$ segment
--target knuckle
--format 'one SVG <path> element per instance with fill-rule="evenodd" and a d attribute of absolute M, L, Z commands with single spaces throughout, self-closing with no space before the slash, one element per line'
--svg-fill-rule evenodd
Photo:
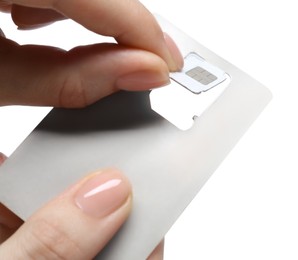
<path fill-rule="evenodd" d="M 86 95 L 84 87 L 84 83 L 81 79 L 77 77 L 68 76 L 62 81 L 59 94 L 59 103 L 61 107 L 71 108 L 76 107 L 85 107 L 89 104 L 88 103 L 86 99 Z"/>
<path fill-rule="evenodd" d="M 77 259 L 78 256 L 82 255 L 77 243 L 71 239 L 69 235 L 59 227 L 59 224 L 43 219 L 34 221 L 30 236 L 29 241 L 25 241 L 26 247 L 26 254 L 32 259 Z"/>

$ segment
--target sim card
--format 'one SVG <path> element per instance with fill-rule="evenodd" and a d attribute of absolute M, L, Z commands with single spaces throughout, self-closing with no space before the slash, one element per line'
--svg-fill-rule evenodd
<path fill-rule="evenodd" d="M 231 78 L 225 71 L 206 61 L 201 56 L 194 52 L 190 52 L 184 59 L 184 66 L 181 71 L 170 73 L 170 84 L 164 87 L 152 90 L 150 96 L 151 108 L 181 130 L 186 130 L 191 128 L 193 124 L 193 120 L 198 117 L 211 105 L 230 83 Z"/>
<path fill-rule="evenodd" d="M 105 98 L 86 108 L 80 109 L 64 109 L 54 108 L 11 156 L 0 168 L 0 201 L 22 218 L 26 219 L 39 208 L 86 174 L 97 169 L 114 166 L 122 170 L 130 180 L 134 191 L 133 210 L 128 220 L 111 241 L 95 259 L 114 260 L 128 259 L 133 260 L 146 259 L 190 202 L 261 112 L 271 99 L 271 93 L 267 88 L 251 77 L 194 40 L 163 19 L 158 16 L 158 21 L 163 29 L 174 39 L 184 57 L 185 64 L 182 71 L 171 74 L 171 84 L 161 88 L 143 92 L 120 92 Z"/>
<path fill-rule="evenodd" d="M 224 82 L 229 79 L 229 75 L 219 68 L 209 63 L 201 57 L 195 52 L 190 52 L 184 59 L 184 66 L 181 71 L 177 72 L 170 73 L 170 78 L 177 82 L 179 84 L 183 86 L 187 89 L 196 94 L 200 94 L 201 92 L 205 92 L 214 87 Z"/>

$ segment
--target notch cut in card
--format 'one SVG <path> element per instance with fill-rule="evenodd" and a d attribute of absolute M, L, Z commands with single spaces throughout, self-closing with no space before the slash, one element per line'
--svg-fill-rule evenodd
<path fill-rule="evenodd" d="M 151 106 L 157 109 L 158 101 L 157 97 L 161 97 L 159 105 L 167 106 L 172 114 L 190 107 L 191 99 L 181 100 L 182 95 L 192 94 L 191 97 L 198 97 L 196 103 L 202 105 L 203 113 L 189 131 L 180 131 L 150 109 L 148 102 L 148 92 L 121 92 L 111 95 L 88 107 L 81 109 L 64 109 L 54 108 L 49 114 L 0 168 L 0 200 L 5 206 L 24 219 L 28 219 L 35 211 L 79 179 L 96 169 L 108 168 L 112 166 L 122 170 L 131 182 L 134 190 L 133 209 L 129 218 L 112 240 L 95 259 L 100 260 L 118 260 L 126 259 L 133 260 L 146 259 L 194 197 L 240 139 L 271 99 L 271 94 L 266 87 L 227 61 L 217 55 L 179 30 L 166 20 L 158 17 L 162 30 L 170 34 L 185 58 L 194 51 L 198 56 L 188 56 L 201 61 L 200 65 L 181 71 L 191 77 L 198 72 L 199 67 L 209 72 L 217 79 L 227 74 L 232 77 L 215 86 L 215 78 L 211 76 L 210 82 L 200 82 L 209 89 L 196 94 L 171 75 L 172 85 L 151 91 Z M 210 97 L 209 105 L 204 105 L 203 97 Z M 174 91 L 177 101 L 170 103 Z M 190 109 L 190 120 L 192 124 L 193 111 Z M 209 65 L 217 69 L 207 69 Z M 219 91 L 217 98 L 214 91 Z M 102 235 L 98 233 L 99 240 Z"/>
<path fill-rule="evenodd" d="M 229 84 L 231 80 L 230 76 L 224 71 L 208 62 L 195 52 L 190 52 L 184 59 L 184 66 L 182 71 L 170 73 L 170 84 L 164 87 L 152 90 L 150 94 L 150 100 L 152 109 L 177 127 L 182 130 L 187 130 L 191 128 L 193 124 L 193 120 L 201 115 L 219 96 Z"/>

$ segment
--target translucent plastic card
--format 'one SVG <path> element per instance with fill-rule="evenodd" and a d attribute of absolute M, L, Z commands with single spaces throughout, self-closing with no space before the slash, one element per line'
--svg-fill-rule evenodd
<path fill-rule="evenodd" d="M 126 223 L 116 236 L 96 259 L 115 260 L 136 260 L 145 259 L 159 242 L 186 207 L 271 99 L 271 94 L 263 85 L 195 41 L 164 20 L 158 18 L 162 27 L 177 43 L 185 58 L 185 66 L 181 72 L 171 74 L 171 85 L 149 92 L 121 92 L 110 96 L 87 108 L 77 110 L 53 109 L 0 169 L 0 201 L 25 220 L 41 206 L 87 173 L 100 168 L 114 166 L 124 171 L 132 183 L 134 194 L 134 202 L 132 214 Z"/>

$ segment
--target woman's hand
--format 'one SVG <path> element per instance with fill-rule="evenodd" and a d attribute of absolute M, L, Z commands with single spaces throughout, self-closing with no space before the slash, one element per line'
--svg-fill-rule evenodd
<path fill-rule="evenodd" d="M 21 46 L 10 40 L 0 37 L 0 80 L 1 84 L 0 91 L 0 105 L 16 104 L 37 105 L 46 105 L 68 107 L 81 107 L 92 103 L 104 96 L 108 95 L 120 89 L 131 90 L 143 90 L 167 84 L 169 80 L 168 71 L 179 70 L 183 64 L 183 60 L 176 46 L 170 38 L 164 35 L 151 13 L 139 2 L 135 0 L 85 1 L 81 0 L 75 1 L 65 0 L 61 1 L 39 0 L 17 0 L 6 2 L 2 0 L 0 4 L 1 8 L 12 12 L 12 16 L 16 24 L 22 28 L 31 28 L 41 23 L 46 24 L 66 16 L 80 23 L 87 28 L 97 33 L 114 37 L 119 44 L 99 44 L 75 48 L 67 52 L 53 47 L 28 45 Z"/>
<path fill-rule="evenodd" d="M 100 252 L 124 222 L 129 215 L 132 204 L 132 197 L 130 184 L 123 174 L 115 169 L 106 169 L 89 175 L 68 189 L 63 193 L 40 209 L 28 219 L 25 223 L 0 203 L 0 259 L 71 259 L 76 260 L 87 259 L 91 259 L 99 252 Z M 163 259 L 163 241 L 153 252 L 148 259 L 153 260 Z M 3 163 L 6 157 L 0 153 L 0 164 Z"/>
<path fill-rule="evenodd" d="M 75 48 L 69 51 L 47 46 L 19 45 L 0 34 L 0 105 L 20 104 L 33 105 L 47 105 L 59 107 L 84 107 L 118 90 L 144 90 L 167 84 L 169 80 L 169 72 L 181 69 L 183 65 L 183 59 L 172 39 L 163 33 L 151 13 L 137 0 L 102 0 L 90 1 L 78 0 L 74 1 L 66 0 L 61 1 L 43 0 L 20 0 L 6 1 L 0 0 L 0 10 L 10 12 L 15 23 L 22 29 L 32 29 L 69 17 L 96 33 L 114 37 L 118 44 L 98 44 Z M 131 188 L 127 179 L 117 170 L 108 169 L 89 175 L 39 210 L 25 223 L 0 203 L 0 259 L 91 259 L 101 250 L 127 218 L 131 207 Z M 163 241 L 151 255 L 149 259 L 163 259 Z M 0 165 L 6 157 L 0 154 Z"/>

